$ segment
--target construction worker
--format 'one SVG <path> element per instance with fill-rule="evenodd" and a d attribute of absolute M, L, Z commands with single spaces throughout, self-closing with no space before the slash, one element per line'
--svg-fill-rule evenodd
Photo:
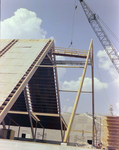
<path fill-rule="evenodd" d="M 82 136 L 84 136 L 84 130 L 82 130 Z"/>

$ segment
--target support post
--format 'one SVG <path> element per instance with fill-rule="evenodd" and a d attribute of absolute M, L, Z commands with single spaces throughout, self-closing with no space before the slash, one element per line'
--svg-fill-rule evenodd
<path fill-rule="evenodd" d="M 20 129 L 20 125 L 19 127 L 18 132 L 18 139 L 19 137 Z"/>
<path fill-rule="evenodd" d="M 31 130 L 33 139 L 35 139 L 35 135 L 33 127 L 32 118 L 31 116 L 32 114 L 29 108 L 28 97 L 26 88 L 25 86 L 24 93 L 24 94 L 26 102 L 26 106 L 29 116 L 29 118 L 31 126 Z"/>
<path fill-rule="evenodd" d="M 3 128 L 4 129 L 6 129 L 5 123 L 4 119 L 2 122 Z"/>
<path fill-rule="evenodd" d="M 92 144 L 94 147 L 95 139 L 95 134 L 94 136 L 95 132 L 94 134 L 95 130 L 94 132 L 95 128 L 94 130 L 95 122 L 94 109 L 94 69 L 93 56 L 93 45 L 91 48 L 91 53 L 90 57 L 91 63 L 92 77 L 92 111 L 93 123 L 92 121 L 93 125 L 93 127 L 92 131 L 93 129 L 92 134 L 92 138 L 93 136 L 92 140 Z"/>
<path fill-rule="evenodd" d="M 36 123 L 35 134 L 35 139 L 36 139 L 37 127 L 37 121 Z"/>
<path fill-rule="evenodd" d="M 64 140 L 63 142 L 66 143 L 68 142 L 69 136 L 71 129 L 75 114 L 79 100 L 79 99 L 81 92 L 82 88 L 85 75 L 88 63 L 89 57 L 90 57 L 90 53 L 93 41 L 91 40 L 88 53 L 87 56 L 84 68 L 82 75 L 81 81 L 79 87 L 75 101 L 71 116 L 69 122 L 67 130 L 65 135 Z"/>
<path fill-rule="evenodd" d="M 44 140 L 44 135 L 45 129 L 43 127 L 43 133 L 42 140 Z"/>
<path fill-rule="evenodd" d="M 55 66 L 54 70 L 56 81 L 57 85 L 56 83 L 57 88 L 56 86 L 57 90 L 56 88 L 57 92 L 56 90 L 58 98 L 59 110 L 60 123 L 61 127 L 61 139 L 63 143 L 63 134 L 62 129 L 63 131 L 62 122 L 62 118 L 61 111 L 60 100 L 59 89 L 58 80 L 57 76 L 58 78 L 57 74 L 57 70 Z M 54 61 L 56 61 L 55 55 L 53 58 L 54 58 Z"/>
<path fill-rule="evenodd" d="M 9 121 L 8 129 L 10 129 L 11 119 L 11 117 Z"/>
<path fill-rule="evenodd" d="M 35 136 L 33 126 L 31 114 L 31 112 L 29 112 L 29 117 L 31 126 L 31 130 L 33 139 L 35 139 Z"/>

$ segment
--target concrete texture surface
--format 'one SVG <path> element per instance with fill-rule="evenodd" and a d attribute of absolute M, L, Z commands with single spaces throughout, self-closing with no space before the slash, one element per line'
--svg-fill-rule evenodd
<path fill-rule="evenodd" d="M 41 150 L 92 150 L 92 148 L 86 148 L 78 147 L 68 146 L 64 144 L 58 145 L 50 144 L 38 143 L 32 142 L 20 141 L 12 140 L 0 139 L 0 150 L 38 150 L 36 149 Z M 94 147 L 93 150 L 95 150 Z"/>

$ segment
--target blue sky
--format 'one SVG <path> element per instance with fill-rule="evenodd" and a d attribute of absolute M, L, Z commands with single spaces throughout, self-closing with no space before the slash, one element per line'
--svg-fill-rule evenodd
<path fill-rule="evenodd" d="M 118 90 L 119 86 L 119 76 L 116 71 L 113 67 L 107 56 L 103 50 L 103 48 L 96 36 L 88 21 L 78 0 L 17 0 L 1 0 L 1 38 L 9 39 L 14 38 L 28 39 L 53 38 L 55 39 L 55 47 L 64 47 L 68 48 L 70 44 L 72 35 L 73 15 L 76 4 L 78 6 L 75 12 L 73 35 L 72 42 L 73 40 L 73 47 L 77 49 L 83 49 L 88 50 L 89 45 L 91 39 L 93 39 L 94 47 L 94 60 L 95 92 L 95 112 L 100 113 L 109 114 L 109 110 L 110 104 L 113 105 L 114 113 L 119 115 L 119 94 Z M 94 11 L 94 12 L 100 16 L 100 17 L 116 35 L 119 38 L 119 29 L 118 31 L 119 24 L 119 20 L 118 16 L 119 12 L 119 2 L 116 0 L 101 0 L 97 1 L 93 0 L 85 0 Z M 82 69 L 58 69 L 59 77 L 60 89 L 73 89 L 77 90 L 82 72 Z M 67 93 L 60 93 L 61 102 L 62 108 L 62 112 L 68 111 L 70 112 L 73 106 L 76 95 L 76 93 L 71 94 Z M 91 112 L 91 94 L 82 94 L 78 104 L 77 112 Z M 109 34 L 105 28 L 104 29 L 109 37 L 109 38 L 117 49 L 119 48 L 119 43 Z M 90 83 L 91 77 L 89 73 L 87 73 L 84 88 L 90 87 Z M 90 72 L 90 68 L 86 71 Z M 62 57 L 60 59 L 67 59 Z"/>

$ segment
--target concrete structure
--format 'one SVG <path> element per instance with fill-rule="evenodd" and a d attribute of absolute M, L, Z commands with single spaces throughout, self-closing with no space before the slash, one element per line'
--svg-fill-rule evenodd
<path fill-rule="evenodd" d="M 88 51 L 84 50 L 79 50 L 68 48 L 54 48 L 54 41 L 49 39 L 44 39 L 42 40 L 0 40 L 1 45 L 0 50 L 0 123 L 2 123 L 4 129 L 6 129 L 7 125 L 10 130 L 10 126 L 17 126 L 17 137 L 20 137 L 21 131 L 19 130 L 23 127 L 31 127 L 31 135 L 30 135 L 28 130 L 27 138 L 32 136 L 33 141 L 38 137 L 37 131 L 42 129 L 42 134 L 40 132 L 39 135 L 42 135 L 42 140 L 46 139 L 48 137 L 45 131 L 50 129 L 55 130 L 60 130 L 61 134 L 59 138 L 61 142 L 67 143 L 70 141 L 76 141 L 80 140 L 87 143 L 87 138 L 92 141 L 92 145 L 95 145 L 96 141 L 95 136 L 95 129 L 94 104 L 94 82 L 93 59 L 93 43 L 92 39 Z M 76 68 L 83 68 L 81 80 L 71 115 L 67 124 L 66 122 L 61 114 L 60 102 L 58 81 L 57 76 L 57 67 Z M 81 116 L 77 116 L 81 119 L 79 119 L 80 125 L 76 126 L 74 122 L 77 107 L 81 92 L 87 93 L 91 93 L 92 97 L 92 113 L 91 118 L 85 115 Z M 92 87 L 91 91 L 82 91 L 82 88 L 86 72 L 88 65 L 92 66 L 91 67 L 92 83 Z M 60 55 L 72 58 L 73 57 L 79 58 L 79 61 L 56 61 L 55 55 Z M 87 134 L 85 139 L 84 137 L 85 129 L 92 129 L 92 136 L 89 138 Z M 80 129 L 81 135 L 71 136 L 70 132 L 79 132 L 79 127 Z M 86 127 L 85 123 L 86 119 L 91 121 L 86 121 L 92 123 L 90 127 Z M 22 138 L 26 137 L 26 133 L 22 133 Z M 50 140 L 54 139 L 50 135 Z M 65 66 L 57 66 L 60 64 Z M 82 124 L 81 121 L 81 120 L 85 121 Z"/>
<path fill-rule="evenodd" d="M 83 113 L 85 114 L 77 114 L 75 115 L 73 124 L 71 130 L 68 143 L 72 145 L 80 147 L 81 146 L 86 146 L 88 142 L 89 143 L 92 142 L 92 115 L 87 113 Z M 60 130 L 46 129 L 45 129 L 43 133 L 43 129 L 38 128 L 36 132 L 36 139 L 38 140 L 42 140 L 46 142 L 61 143 L 61 135 Z M 32 139 L 32 135 L 30 127 L 29 128 L 25 127 L 20 127 L 20 131 L 19 130 L 19 128 L 14 126 L 10 126 L 9 128 L 13 130 L 15 130 L 15 137 L 17 140 L 19 136 L 19 139 L 19 140 L 23 140 L 23 139 L 22 137 L 25 136 L 25 138 L 24 140 L 30 140 Z M 98 114 L 97 113 L 95 122 L 96 124 L 95 138 L 96 142 L 94 143 L 100 143 L 102 140 L 103 131 L 102 130 L 102 119 L 103 115 L 100 115 Z M 71 114 L 72 113 L 64 113 L 62 115 L 66 122 L 68 124 Z M 19 135 L 18 135 L 18 131 L 19 133 Z M 6 127 L 8 128 L 8 126 Z M 35 131 L 35 128 L 34 129 Z"/>
<path fill-rule="evenodd" d="M 37 124 L 37 128 L 48 128 L 59 129 L 63 128 L 65 131 L 64 123 L 65 123 L 61 115 L 60 102 L 58 94 L 58 89 L 57 74 L 56 69 L 46 67 L 46 65 L 52 65 L 54 58 L 51 53 L 54 49 L 54 41 L 49 39 L 39 40 L 0 40 L 0 98 L 0 123 L 2 122 L 4 129 L 5 125 L 9 124 L 13 125 L 31 127 L 32 133 L 33 138 L 35 138 L 35 133 L 33 129 Z M 37 65 L 45 65 L 41 67 Z"/>
<path fill-rule="evenodd" d="M 1 150 L 37 150 L 35 149 L 44 150 L 95 150 L 94 148 L 90 148 L 86 147 L 82 148 L 70 146 L 67 146 L 63 144 L 62 145 L 48 144 L 40 143 L 26 142 L 22 141 L 4 140 L 0 139 L 0 146 Z"/>

